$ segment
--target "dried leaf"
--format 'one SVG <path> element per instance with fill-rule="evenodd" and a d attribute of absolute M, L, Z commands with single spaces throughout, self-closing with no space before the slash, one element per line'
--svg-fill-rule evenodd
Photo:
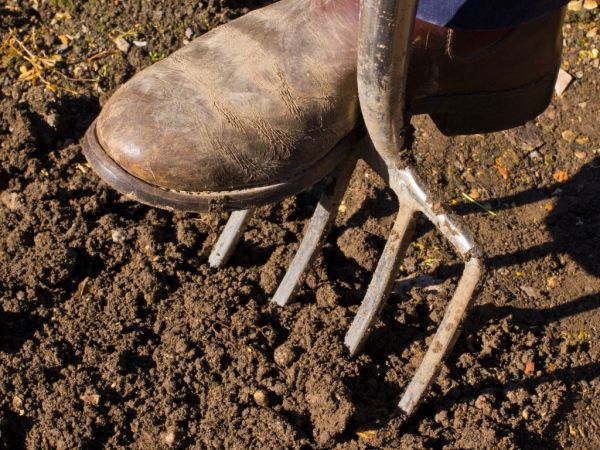
<path fill-rule="evenodd" d="M 571 436 L 576 437 L 577 435 L 577 430 L 575 426 L 571 424 L 569 424 L 569 434 L 570 432 Z"/>
<path fill-rule="evenodd" d="M 364 439 L 370 439 L 376 436 L 377 435 L 377 431 L 375 430 L 366 430 L 362 431 L 357 431 L 356 433 L 359 438 Z"/>

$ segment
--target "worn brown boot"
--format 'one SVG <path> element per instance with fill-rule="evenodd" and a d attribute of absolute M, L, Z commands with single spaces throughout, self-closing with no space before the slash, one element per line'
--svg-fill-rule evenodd
<path fill-rule="evenodd" d="M 217 28 L 140 73 L 116 91 L 88 131 L 84 141 L 84 154 L 102 178 L 120 191 L 150 205 L 177 210 L 205 211 L 214 205 L 230 209 L 241 209 L 276 201 L 307 188 L 329 173 L 346 155 L 359 121 L 356 79 L 356 58 L 359 0 L 282 0 Z M 548 104 L 559 65 L 560 54 L 562 11 L 556 11 L 520 27 L 496 32 L 460 32 L 420 22 L 416 24 L 407 93 L 409 107 L 413 113 L 429 113 L 445 133 L 486 132 L 514 126 L 536 117 Z"/>

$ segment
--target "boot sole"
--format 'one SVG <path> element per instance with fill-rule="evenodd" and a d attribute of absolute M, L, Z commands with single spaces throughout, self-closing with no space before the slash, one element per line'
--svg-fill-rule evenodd
<path fill-rule="evenodd" d="M 362 132 L 357 129 L 346 136 L 323 157 L 310 167 L 297 174 L 292 175 L 284 182 L 238 190 L 198 192 L 172 190 L 153 185 L 127 172 L 104 151 L 96 136 L 96 123 L 94 120 L 82 140 L 83 153 L 94 171 L 108 184 L 123 194 L 135 200 L 151 206 L 173 211 L 204 212 L 215 210 L 242 210 L 280 201 L 304 190 L 318 182 L 330 173 L 346 157 Z"/>
<path fill-rule="evenodd" d="M 409 109 L 411 114 L 428 114 L 442 133 L 448 136 L 496 132 L 520 126 L 533 119 L 543 112 L 547 107 L 551 100 L 558 73 L 558 66 L 556 70 L 531 83 L 513 89 L 473 94 L 438 96 L 415 100 Z"/>

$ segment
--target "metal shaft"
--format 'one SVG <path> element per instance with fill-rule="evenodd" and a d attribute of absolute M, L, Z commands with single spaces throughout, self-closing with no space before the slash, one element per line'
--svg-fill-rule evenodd
<path fill-rule="evenodd" d="M 357 73 L 358 77 L 358 90 L 361 109 L 367 129 L 376 149 L 388 165 L 399 165 L 399 153 L 404 147 L 404 131 L 407 125 L 406 110 L 406 82 L 408 70 L 410 46 L 416 13 L 417 0 L 363 0 L 361 6 L 359 32 Z"/>

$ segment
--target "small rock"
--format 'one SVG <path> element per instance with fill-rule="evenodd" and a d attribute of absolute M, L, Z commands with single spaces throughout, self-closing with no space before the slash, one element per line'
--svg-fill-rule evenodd
<path fill-rule="evenodd" d="M 525 365 L 524 372 L 528 375 L 533 375 L 535 371 L 535 362 L 532 360 L 530 360 L 525 363 Z"/>
<path fill-rule="evenodd" d="M 121 229 L 115 229 L 111 231 L 111 237 L 112 241 L 119 244 L 123 244 L 126 240 L 126 236 L 123 230 Z"/>
<path fill-rule="evenodd" d="M 256 404 L 260 406 L 266 406 L 268 403 L 268 399 L 267 392 L 264 390 L 260 389 L 256 391 L 255 391 L 253 395 L 253 398 Z"/>
<path fill-rule="evenodd" d="M 522 414 L 521 414 L 524 419 L 527 420 L 530 418 L 530 412 L 529 408 L 525 408 L 522 412 Z"/>
<path fill-rule="evenodd" d="M 193 33 L 192 29 L 188 27 L 185 31 L 185 36 L 187 39 L 191 39 L 193 35 Z"/>
<path fill-rule="evenodd" d="M 124 53 L 128 52 L 130 48 L 130 45 L 128 41 L 123 38 L 123 37 L 120 36 L 114 39 L 115 46 L 116 44 L 117 49 Z"/>
<path fill-rule="evenodd" d="M 147 42 L 145 41 L 135 41 L 134 39 L 133 44 L 137 47 L 145 47 L 147 46 Z"/>
<path fill-rule="evenodd" d="M 96 394 L 84 394 L 80 396 L 80 401 L 81 399 L 84 403 L 96 406 L 98 406 L 100 402 L 100 395 Z"/>
<path fill-rule="evenodd" d="M 566 130 L 561 133 L 562 138 L 566 141 L 570 143 L 574 142 L 576 137 L 576 134 L 571 130 Z"/>
<path fill-rule="evenodd" d="M 291 345 L 284 344 L 275 349 L 274 354 L 274 359 L 277 364 L 283 367 L 289 367 L 294 361 L 296 357 L 296 353 Z"/>
<path fill-rule="evenodd" d="M 570 1 L 568 4 L 568 10 L 576 12 L 581 11 L 583 4 L 583 0 L 573 0 L 575 1 Z"/>
<path fill-rule="evenodd" d="M 24 207 L 25 206 L 22 195 L 16 192 L 9 192 L 3 191 L 5 192 L 0 193 L 0 200 L 10 211 L 15 211 Z"/>
<path fill-rule="evenodd" d="M 445 409 L 436 414 L 434 418 L 434 421 L 439 424 L 443 426 L 447 426 L 449 424 L 448 417 L 448 413 Z"/>
<path fill-rule="evenodd" d="M 474 200 L 476 200 L 480 199 L 481 195 L 480 196 L 480 192 L 474 189 L 470 191 L 468 195 Z"/>
<path fill-rule="evenodd" d="M 539 290 L 533 287 L 529 286 L 520 286 L 520 289 L 529 297 L 534 299 L 538 298 L 542 295 L 541 294 Z"/>
<path fill-rule="evenodd" d="M 586 33 L 586 37 L 591 38 L 593 38 L 597 36 L 598 27 L 593 27 Z"/>
<path fill-rule="evenodd" d="M 587 10 L 593 10 L 597 8 L 598 6 L 598 4 L 596 0 L 584 0 L 583 4 L 583 8 Z"/>
<path fill-rule="evenodd" d="M 486 394 L 481 394 L 475 401 L 475 407 L 480 410 L 485 414 L 489 414 L 493 411 L 493 407 L 490 396 Z"/>
<path fill-rule="evenodd" d="M 21 413 L 23 410 L 23 403 L 22 399 L 18 396 L 14 396 L 12 400 L 12 405 L 15 410 L 21 415 L 23 415 Z"/>
<path fill-rule="evenodd" d="M 555 91 L 558 96 L 561 96 L 567 88 L 571 82 L 573 78 L 569 73 L 562 69 L 560 69 L 555 86 Z"/>
<path fill-rule="evenodd" d="M 174 444 L 176 439 L 175 432 L 172 430 L 168 430 L 164 435 L 163 439 L 164 439 L 165 444 L 169 445 L 169 446 Z"/>
<path fill-rule="evenodd" d="M 574 153 L 577 159 L 583 160 L 587 158 L 587 153 L 584 151 L 580 150 L 576 150 Z"/>
<path fill-rule="evenodd" d="M 538 160 L 542 159 L 541 153 L 536 150 L 535 150 L 531 152 L 530 151 L 529 155 L 528 155 L 530 159 L 534 160 Z"/>

